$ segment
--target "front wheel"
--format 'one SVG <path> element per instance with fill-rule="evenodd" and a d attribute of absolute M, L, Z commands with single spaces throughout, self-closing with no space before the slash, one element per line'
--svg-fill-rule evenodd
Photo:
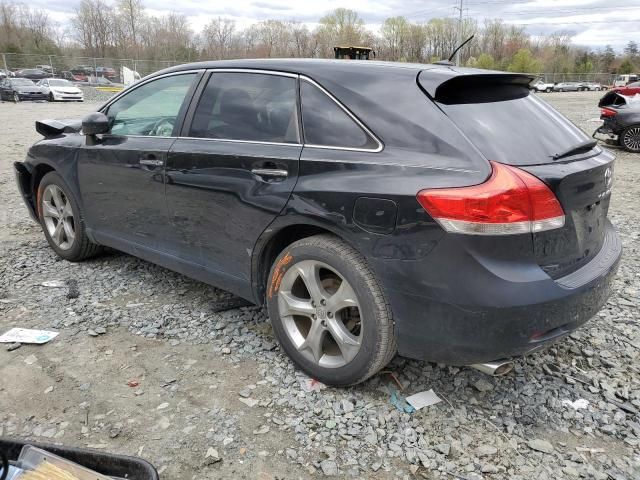
<path fill-rule="evenodd" d="M 310 376 L 330 385 L 345 386 L 360 383 L 376 373 L 392 359 L 396 351 L 391 309 L 377 280 L 363 256 L 340 239 L 329 235 L 319 235 L 297 241 L 284 250 L 273 264 L 267 284 L 267 305 L 274 332 L 283 349 L 298 367 Z"/>
<path fill-rule="evenodd" d="M 85 230 L 84 219 L 78 203 L 70 189 L 61 177 L 55 172 L 50 172 L 43 177 L 38 188 L 37 199 L 38 216 L 46 238 L 51 248 L 61 257 L 70 261 L 80 261 L 92 257 L 101 251 L 101 247 L 91 242 L 87 236 Z"/>
<path fill-rule="evenodd" d="M 626 128 L 622 133 L 619 138 L 619 142 L 622 147 L 626 150 L 633 153 L 640 153 L 640 123 Z"/>

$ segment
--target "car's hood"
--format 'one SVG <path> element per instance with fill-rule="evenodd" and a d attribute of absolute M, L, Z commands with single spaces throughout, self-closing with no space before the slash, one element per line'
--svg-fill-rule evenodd
<path fill-rule="evenodd" d="M 43 92 L 43 90 L 41 87 L 34 85 L 31 86 L 27 85 L 15 85 L 12 87 L 14 91 L 21 93 L 26 92 Z"/>
<path fill-rule="evenodd" d="M 67 119 L 52 119 L 36 121 L 36 131 L 46 137 L 56 136 L 65 133 L 77 133 L 81 131 L 82 125 L 82 118 L 69 118 Z"/>
<path fill-rule="evenodd" d="M 70 94 L 76 94 L 81 93 L 81 90 L 75 87 L 60 87 L 52 86 L 54 87 L 50 87 L 50 90 L 55 93 Z"/>

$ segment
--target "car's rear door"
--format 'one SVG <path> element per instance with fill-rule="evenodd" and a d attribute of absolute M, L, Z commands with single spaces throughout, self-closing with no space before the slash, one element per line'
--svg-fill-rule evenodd
<path fill-rule="evenodd" d="M 199 264 L 211 274 L 225 279 L 228 284 L 235 281 L 247 285 L 250 280 L 250 266 L 251 252 L 259 236 L 285 206 L 296 183 L 301 149 L 297 75 L 285 73 L 260 71 L 216 70 L 201 85 L 199 100 L 192 102 L 181 136 L 172 146 L 168 155 L 166 197 L 176 255 L 182 259 Z"/>
<path fill-rule="evenodd" d="M 151 80 L 126 93 L 102 110 L 112 123 L 110 132 L 93 141 L 89 140 L 79 151 L 78 164 L 78 177 L 88 227 L 93 231 L 99 242 L 122 248 L 121 242 L 164 252 L 169 248 L 167 241 L 168 222 L 164 197 L 164 169 L 168 150 L 175 140 L 188 105 L 202 72 L 181 72 Z"/>

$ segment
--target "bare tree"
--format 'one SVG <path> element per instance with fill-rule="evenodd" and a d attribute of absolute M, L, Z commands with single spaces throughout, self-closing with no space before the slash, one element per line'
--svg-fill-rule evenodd
<path fill-rule="evenodd" d="M 229 58 L 234 41 L 235 33 L 235 21 L 228 19 L 223 19 L 219 17 L 210 21 L 205 27 L 202 33 L 204 41 L 204 46 L 207 57 L 215 59 L 222 59 Z"/>

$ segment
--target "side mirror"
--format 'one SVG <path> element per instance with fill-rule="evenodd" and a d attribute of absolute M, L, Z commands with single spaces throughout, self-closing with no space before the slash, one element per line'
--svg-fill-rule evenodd
<path fill-rule="evenodd" d="M 100 112 L 96 112 L 88 115 L 83 119 L 82 124 L 82 130 L 85 135 L 92 135 L 103 134 L 108 133 L 110 129 L 109 120 L 107 116 Z"/>

